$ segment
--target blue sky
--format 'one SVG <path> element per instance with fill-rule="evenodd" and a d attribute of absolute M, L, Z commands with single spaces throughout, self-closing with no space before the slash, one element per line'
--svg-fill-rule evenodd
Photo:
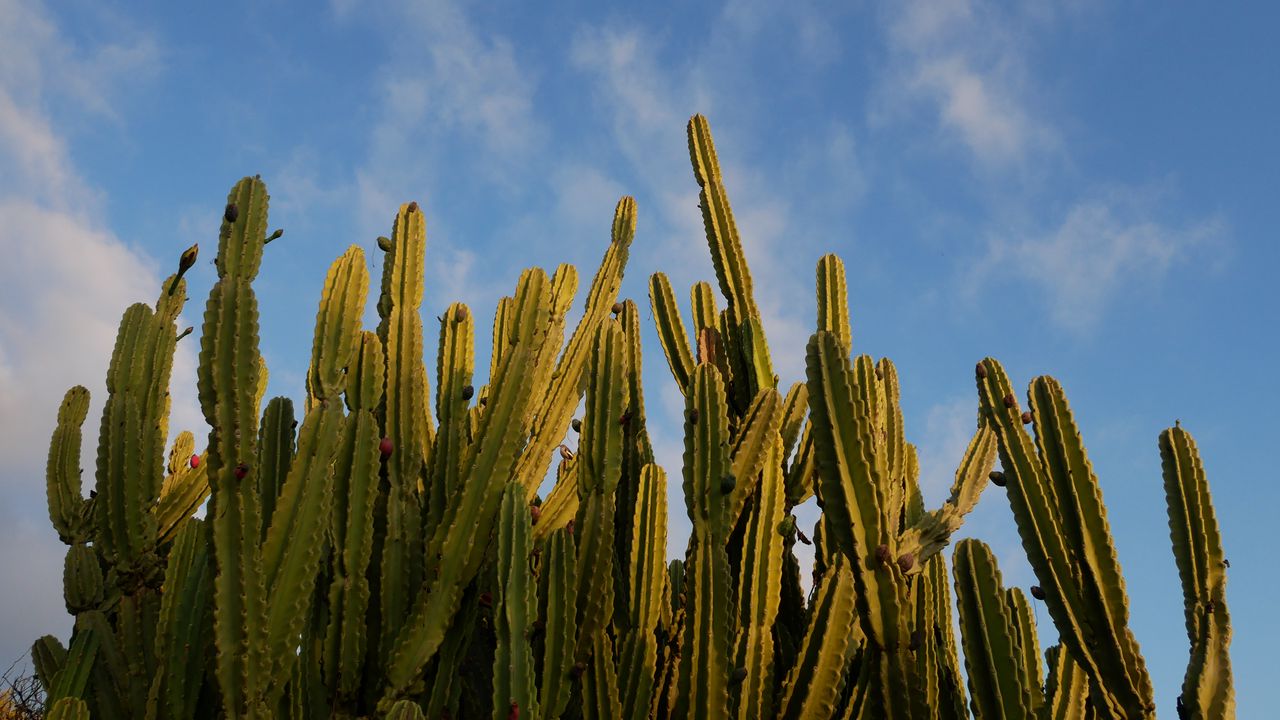
<path fill-rule="evenodd" d="M 643 10 L 579 3 L 387 2 L 370 11 L 353 2 L 184 4 L 0 1 L 0 491 L 0 666 L 38 635 L 70 630 L 60 599 L 61 549 L 44 513 L 43 464 L 57 403 L 67 386 L 87 384 L 100 408 L 106 360 L 123 307 L 153 296 L 183 247 L 199 241 L 210 258 L 225 192 L 241 175 L 261 173 L 273 194 L 272 223 L 287 232 L 269 251 L 258 286 L 272 393 L 300 397 L 318 294 L 328 264 L 353 242 L 370 250 L 402 201 L 419 200 L 428 216 L 427 317 L 462 299 L 485 318 L 525 266 L 572 262 L 589 275 L 603 252 L 614 202 L 625 193 L 638 198 L 639 228 L 623 293 L 646 306 L 647 275 L 664 269 L 679 289 L 711 277 L 683 129 L 692 112 L 710 116 L 782 382 L 802 379 L 803 345 L 813 326 L 813 264 L 828 251 L 846 259 L 856 351 L 891 357 L 899 366 L 909 440 L 920 446 L 928 504 L 941 502 L 977 412 L 971 367 L 987 354 L 1001 360 L 1019 385 L 1047 373 L 1064 382 L 1103 486 L 1140 640 L 1164 711 L 1171 714 L 1187 657 L 1179 588 L 1169 544 L 1155 437 L 1177 418 L 1198 438 L 1232 564 L 1229 584 L 1240 717 L 1256 717 L 1279 702 L 1271 660 L 1280 639 L 1272 526 L 1280 471 L 1263 457 L 1280 428 L 1277 250 L 1280 52 L 1272 39 L 1280 15 L 1271 4 L 928 1 L 846 4 L 837 10 L 814 2 L 647 3 Z M 678 397 L 652 334 L 644 339 L 647 407 L 661 459 L 671 474 L 679 469 Z M 1010 584 L 1032 583 L 1002 493 L 991 490 L 963 531 L 994 546 Z M 193 342 L 176 359 L 174 426 L 196 427 Z M 214 276 L 206 261 L 192 271 L 191 325 Z M 96 417 L 90 415 L 85 459 L 91 458 Z M 1042 640 L 1055 635 L 1042 611 Z"/>

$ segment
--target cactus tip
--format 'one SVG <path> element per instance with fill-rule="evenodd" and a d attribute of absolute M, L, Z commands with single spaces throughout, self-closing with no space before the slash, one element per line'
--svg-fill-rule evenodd
<path fill-rule="evenodd" d="M 467 315 L 467 309 L 463 306 L 459 305 L 455 310 L 454 315 L 454 321 L 457 323 L 461 323 L 466 319 Z"/>

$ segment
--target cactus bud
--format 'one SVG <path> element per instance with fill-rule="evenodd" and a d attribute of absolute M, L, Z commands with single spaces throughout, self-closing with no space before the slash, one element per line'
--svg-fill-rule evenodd
<path fill-rule="evenodd" d="M 979 362 L 976 366 L 976 376 L 980 379 L 984 379 L 988 376 L 988 372 L 983 363 Z"/>
<path fill-rule="evenodd" d="M 419 207 L 416 201 L 411 201 L 408 205 L 407 209 L 409 213 L 415 213 L 419 211 Z"/>
<path fill-rule="evenodd" d="M 691 424 L 697 424 L 699 416 L 697 408 L 689 410 L 688 417 L 688 422 Z"/>
<path fill-rule="evenodd" d="M 1044 600 L 1046 596 L 1044 591 L 1039 585 L 1033 585 L 1029 587 L 1031 596 L 1038 600 Z"/>
<path fill-rule="evenodd" d="M 730 473 L 722 477 L 720 484 L 720 492 L 723 494 L 730 494 L 733 490 L 736 484 L 736 478 Z"/>
<path fill-rule="evenodd" d="M 247 475 L 249 471 L 249 467 L 246 463 L 242 462 L 234 468 L 235 477 L 240 480 L 244 479 Z"/>
<path fill-rule="evenodd" d="M 1011 393 L 1006 395 L 1003 399 L 1003 403 L 1006 408 L 1012 408 L 1016 406 L 1016 397 Z"/>
<path fill-rule="evenodd" d="M 199 467 L 200 463 L 200 457 L 196 454 L 192 454 L 189 460 L 189 464 L 190 468 L 195 469 Z"/>
<path fill-rule="evenodd" d="M 535 505 L 530 505 L 531 524 L 536 525 L 540 519 L 541 513 L 540 507 Z"/>
<path fill-rule="evenodd" d="M 914 566 L 915 559 L 913 553 L 905 553 L 897 559 L 898 566 L 903 573 L 909 572 Z"/>
<path fill-rule="evenodd" d="M 224 220 L 229 223 L 235 223 L 238 217 L 238 208 L 233 202 L 226 205 L 224 212 Z"/>
<path fill-rule="evenodd" d="M 277 229 L 264 239 L 264 246 L 279 238 L 283 236 L 284 232 L 283 229 Z"/>
<path fill-rule="evenodd" d="M 883 380 L 883 372 L 881 368 L 880 367 L 876 367 L 875 372 L 877 379 L 882 380 Z"/>
<path fill-rule="evenodd" d="M 582 424 L 580 419 L 574 418 L 571 423 L 571 427 L 575 433 L 581 433 Z"/>
<path fill-rule="evenodd" d="M 561 444 L 559 447 L 559 453 L 563 461 L 568 461 L 572 460 L 574 456 L 572 451 L 565 445 Z"/>
<path fill-rule="evenodd" d="M 881 544 L 876 548 L 875 555 L 879 563 L 884 564 L 888 564 L 892 559 L 892 555 L 889 547 L 885 544 Z"/>
<path fill-rule="evenodd" d="M 574 520 L 570 519 L 566 524 L 565 528 L 570 535 L 574 535 Z"/>
<path fill-rule="evenodd" d="M 189 326 L 176 336 L 175 342 L 179 341 L 192 333 L 194 329 L 193 326 Z"/>
<path fill-rule="evenodd" d="M 1026 411 L 1021 414 L 1021 420 L 1022 424 L 1026 425 L 1032 423 L 1032 415 L 1030 411 Z"/>
<path fill-rule="evenodd" d="M 513 699 L 510 702 L 507 720 L 519 720 L 520 712 L 519 704 Z"/>
<path fill-rule="evenodd" d="M 569 674 L 571 678 L 577 680 L 583 675 L 586 669 L 586 664 L 580 661 L 575 663 L 571 668 Z"/>
<path fill-rule="evenodd" d="M 988 476 L 991 482 L 998 487 L 1005 487 L 1007 483 L 1004 474 L 1000 471 L 991 471 Z"/>
<path fill-rule="evenodd" d="M 388 238 L 384 236 L 377 237 L 377 246 L 384 252 L 391 252 L 393 249 L 392 241 Z"/>
<path fill-rule="evenodd" d="M 481 607 L 486 608 L 492 607 L 492 595 L 488 592 L 481 592 L 478 597 L 478 602 Z"/>
<path fill-rule="evenodd" d="M 390 437 L 385 437 L 380 440 L 379 448 L 380 456 L 384 459 L 390 456 L 393 451 L 393 442 Z"/>
<path fill-rule="evenodd" d="M 198 244 L 194 244 L 181 254 L 179 263 L 178 278 L 182 277 L 186 271 L 193 267 L 197 260 L 198 254 Z"/>
<path fill-rule="evenodd" d="M 807 545 L 812 545 L 811 539 L 804 533 L 797 528 L 797 537 L 802 544 Z"/>
<path fill-rule="evenodd" d="M 736 667 L 731 674 L 729 680 L 730 684 L 736 685 L 745 680 L 748 670 L 744 667 Z"/>
<path fill-rule="evenodd" d="M 623 310 L 623 306 L 621 302 L 616 302 L 611 306 L 611 311 L 615 316 L 621 314 Z"/>
<path fill-rule="evenodd" d="M 469 400 L 473 397 L 474 393 L 474 387 L 470 385 L 466 385 L 462 390 L 462 400 Z"/>
<path fill-rule="evenodd" d="M 459 323 L 464 322 L 467 316 L 467 309 L 463 306 L 459 305 L 455 310 L 454 315 L 454 322 Z"/>

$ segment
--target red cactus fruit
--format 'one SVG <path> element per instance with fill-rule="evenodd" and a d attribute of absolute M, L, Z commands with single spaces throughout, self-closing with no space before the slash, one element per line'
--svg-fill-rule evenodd
<path fill-rule="evenodd" d="M 541 513 L 540 507 L 535 505 L 530 506 L 531 521 L 532 525 L 536 525 L 540 519 Z"/>
<path fill-rule="evenodd" d="M 507 717 L 510 720 L 519 720 L 520 712 L 519 704 L 515 700 L 511 700 Z"/>
<path fill-rule="evenodd" d="M 199 467 L 200 463 L 200 458 L 198 454 L 193 454 L 189 460 L 189 464 L 190 468 L 195 469 Z"/>
<path fill-rule="evenodd" d="M 1030 424 L 1033 418 L 1031 412 L 1026 411 L 1021 414 L 1021 422 L 1025 425 Z"/>
<path fill-rule="evenodd" d="M 381 439 L 379 446 L 379 450 L 381 457 L 385 459 L 391 455 L 393 451 L 393 441 L 388 436 Z"/>
<path fill-rule="evenodd" d="M 244 479 L 247 475 L 249 471 L 249 466 L 245 463 L 241 462 L 235 467 L 234 472 L 237 479 Z"/>
<path fill-rule="evenodd" d="M 1003 403 L 1006 408 L 1012 408 L 1016 406 L 1016 397 L 1011 393 L 1006 395 L 1003 399 Z"/>

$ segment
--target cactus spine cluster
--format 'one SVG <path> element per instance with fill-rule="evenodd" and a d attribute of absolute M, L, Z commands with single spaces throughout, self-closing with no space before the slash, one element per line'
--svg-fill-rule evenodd
<path fill-rule="evenodd" d="M 946 503 L 931 512 L 923 506 L 916 449 L 907 439 L 894 363 L 855 354 L 843 263 L 831 254 L 818 262 L 816 329 L 806 348 L 806 379 L 780 389 L 708 122 L 696 115 L 688 125 L 689 148 L 717 284 L 694 284 L 687 319 L 665 274 L 649 278 L 650 306 L 661 347 L 684 400 L 681 485 L 692 533 L 681 559 L 668 562 L 667 472 L 655 462 L 641 389 L 640 310 L 618 296 L 636 226 L 636 203 L 624 197 L 615 209 L 609 242 L 572 333 L 566 319 L 579 285 L 574 267 L 526 270 L 495 311 L 489 375 L 476 378 L 474 313 L 456 302 L 439 317 L 435 383 L 428 383 L 422 315 L 426 229 L 423 208 L 405 203 L 378 247 L 384 259 L 375 329 L 361 327 L 371 285 L 363 250 L 353 245 L 331 266 L 320 298 L 300 420 L 289 398 L 264 399 L 267 369 L 258 348 L 258 310 L 253 284 L 269 241 L 267 187 L 256 177 L 238 181 L 227 198 L 200 336 L 199 401 L 210 431 L 203 455 L 190 431 L 175 435 L 166 463 L 169 376 L 194 248 L 184 253 L 154 307 L 136 304 L 125 312 L 108 374 L 93 496 L 83 499 L 78 461 L 89 391 L 68 390 L 50 444 L 47 480 L 50 521 L 65 544 L 64 597 L 75 622 L 69 646 L 47 635 L 31 651 L 53 718 L 742 718 L 1146 718 L 1155 712 L 1151 684 L 1128 623 L 1128 603 L 1098 486 L 1060 384 L 1047 376 L 1033 381 L 1024 415 L 1002 366 L 990 358 L 977 365 L 979 417 Z M 1224 555 L 1203 469 L 1192 437 L 1177 426 L 1159 436 L 1172 542 L 1184 593 L 1191 660 L 1177 708 L 1183 718 L 1233 717 Z M 1005 490 L 1059 640 L 1042 659 L 1031 604 L 1019 588 L 1005 588 L 991 551 L 977 540 L 960 541 L 952 557 L 961 642 L 956 641 L 945 547 L 990 480 Z M 823 512 L 811 541 L 797 525 L 794 509 L 813 496 Z M 795 542 L 815 544 L 813 589 L 804 593 Z M 557 456 L 550 492 L 538 493 Z"/>

